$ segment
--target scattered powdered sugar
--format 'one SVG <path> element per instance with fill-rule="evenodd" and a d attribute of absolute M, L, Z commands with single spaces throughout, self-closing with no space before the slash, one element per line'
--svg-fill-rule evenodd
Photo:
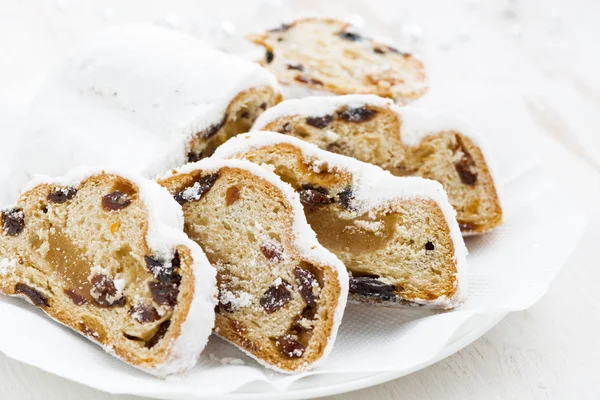
<path fill-rule="evenodd" d="M 242 308 L 252 306 L 253 297 L 251 294 L 243 291 L 238 291 L 235 293 L 226 289 L 222 286 L 221 286 L 219 302 L 224 305 L 228 305 L 234 310 L 238 310 Z"/>
<path fill-rule="evenodd" d="M 125 288 L 126 284 L 126 280 L 123 278 L 115 278 L 114 281 L 115 288 L 116 288 L 118 292 L 122 293 Z"/>
<path fill-rule="evenodd" d="M 282 283 L 282 279 L 283 278 L 279 277 L 273 282 L 273 286 L 277 287 L 281 285 Z"/>
<path fill-rule="evenodd" d="M 196 201 L 200 199 L 203 193 L 201 193 L 201 185 L 199 182 L 195 182 L 193 186 L 188 187 L 182 191 L 181 196 L 184 200 L 189 201 Z"/>
<path fill-rule="evenodd" d="M 8 258 L 3 258 L 1 259 L 0 260 L 0 276 L 6 275 L 10 273 L 16 269 L 17 263 L 16 259 Z"/>

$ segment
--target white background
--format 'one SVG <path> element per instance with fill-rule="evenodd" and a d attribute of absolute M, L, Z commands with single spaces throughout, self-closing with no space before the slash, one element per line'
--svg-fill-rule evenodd
<path fill-rule="evenodd" d="M 593 218 L 581 241 L 546 296 L 529 310 L 511 315 L 472 345 L 436 365 L 390 383 L 334 398 L 363 399 L 460 399 L 561 398 L 600 399 L 599 361 L 600 357 L 600 263 L 595 256 L 600 240 L 600 2 L 594 0 L 440 1 L 269 1 L 68 1 L 0 0 L 0 175 L 6 171 L 6 161 L 14 143 L 18 143 L 19 126 L 33 94 L 46 77 L 85 37 L 106 25 L 132 21 L 156 22 L 199 35 L 225 47 L 236 42 L 226 34 L 232 30 L 224 20 L 232 20 L 238 34 L 254 23 L 271 24 L 298 11 L 314 10 L 348 17 L 380 33 L 391 36 L 422 55 L 430 72 L 432 92 L 453 90 L 457 92 L 457 103 L 442 106 L 459 109 L 499 136 L 506 129 L 527 129 L 539 134 L 538 145 L 531 153 L 539 153 L 565 190 L 574 193 L 574 206 L 585 211 Z M 0 399 L 73 399 L 82 400 L 118 398 L 58 378 L 0 355 Z M 473 104 L 459 99 L 462 88 L 492 88 L 489 98 L 469 110 Z"/>

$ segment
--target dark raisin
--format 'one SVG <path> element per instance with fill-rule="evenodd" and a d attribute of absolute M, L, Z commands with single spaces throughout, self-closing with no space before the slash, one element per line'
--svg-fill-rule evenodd
<path fill-rule="evenodd" d="M 286 122 L 278 131 L 279 133 L 286 134 L 290 132 L 291 123 L 290 122 Z"/>
<path fill-rule="evenodd" d="M 6 210 L 2 212 L 2 215 L 4 231 L 7 235 L 16 236 L 20 234 L 23 230 L 25 226 L 24 213 L 22 209 L 14 208 L 16 209 Z"/>
<path fill-rule="evenodd" d="M 268 32 L 283 32 L 288 30 L 291 26 L 290 24 L 286 24 L 284 23 L 279 26 L 279 27 L 268 30 Z"/>
<path fill-rule="evenodd" d="M 143 342 L 144 340 L 142 338 L 132 335 L 129 334 L 124 332 L 123 335 L 126 339 L 134 341 L 138 341 Z"/>
<path fill-rule="evenodd" d="M 318 281 L 313 273 L 305 269 L 299 267 L 295 267 L 294 273 L 299 290 L 302 297 L 305 301 L 308 307 L 313 308 L 316 306 L 316 301 L 319 297 L 318 294 L 315 294 L 315 288 L 320 286 L 319 285 Z"/>
<path fill-rule="evenodd" d="M 338 194 L 339 200 L 343 208 L 350 211 L 355 210 L 354 202 L 355 198 L 354 194 L 351 187 L 347 187 L 342 191 Z"/>
<path fill-rule="evenodd" d="M 371 298 L 387 301 L 395 299 L 396 297 L 395 291 L 396 289 L 394 285 L 386 284 L 373 277 L 351 277 L 350 282 L 349 293 L 365 296 Z"/>
<path fill-rule="evenodd" d="M 41 307 L 48 307 L 49 305 L 48 298 L 44 294 L 33 288 L 29 286 L 22 283 L 17 283 L 15 286 L 15 293 L 19 293 L 27 296 L 31 301 L 35 305 Z"/>
<path fill-rule="evenodd" d="M 461 158 L 454 164 L 455 168 L 459 175 L 462 183 L 471 186 L 475 185 L 477 181 L 477 173 L 476 164 L 474 160 L 461 141 L 459 139 L 459 150 L 461 154 Z"/>
<path fill-rule="evenodd" d="M 325 205 L 329 204 L 333 202 L 332 198 L 328 196 L 328 189 L 321 187 L 315 187 L 310 184 L 303 184 L 298 191 L 301 202 L 303 205 L 311 209 L 313 209 L 320 205 Z"/>
<path fill-rule="evenodd" d="M 374 47 L 373 51 L 378 54 L 385 54 L 389 52 L 399 54 L 404 56 L 408 55 L 407 53 L 403 53 L 391 46 L 384 46 L 384 48 L 380 47 Z"/>
<path fill-rule="evenodd" d="M 434 244 L 432 242 L 428 241 L 425 245 L 425 249 L 428 251 L 433 251 L 435 248 Z"/>
<path fill-rule="evenodd" d="M 338 116 L 343 120 L 347 122 L 352 122 L 356 123 L 365 122 L 370 120 L 375 117 L 378 111 L 371 109 L 367 108 L 366 106 L 353 108 L 347 107 L 343 110 L 338 112 Z"/>
<path fill-rule="evenodd" d="M 236 186 L 232 186 L 227 189 L 225 197 L 226 206 L 229 206 L 235 203 L 240 197 L 240 189 Z"/>
<path fill-rule="evenodd" d="M 119 210 L 124 208 L 130 205 L 132 201 L 127 194 L 119 191 L 115 191 L 105 196 L 102 199 L 102 205 L 105 211 L 110 211 Z"/>
<path fill-rule="evenodd" d="M 92 285 L 90 292 L 96 304 L 103 307 L 121 307 L 125 305 L 126 298 L 120 293 L 117 290 L 113 280 L 104 274 L 95 274 L 90 281 Z"/>
<path fill-rule="evenodd" d="M 268 313 L 272 313 L 280 309 L 284 306 L 290 301 L 292 296 L 290 291 L 288 288 L 291 286 L 286 281 L 282 281 L 280 284 L 271 286 L 263 295 L 260 300 L 260 304 L 264 309 Z"/>
<path fill-rule="evenodd" d="M 234 313 L 237 309 L 232 302 L 223 303 L 220 299 L 219 303 L 226 311 L 230 313 Z M 216 310 L 217 312 L 219 311 L 217 310 Z"/>
<path fill-rule="evenodd" d="M 314 85 L 322 86 L 323 84 L 323 82 L 317 79 L 311 78 L 307 78 L 301 75 L 299 75 L 294 78 L 297 81 Z"/>
<path fill-rule="evenodd" d="M 306 306 L 303 311 L 300 315 L 296 316 L 291 326 L 290 330 L 297 333 L 308 332 L 313 330 L 312 322 L 315 318 L 316 311 L 316 307 L 312 307 Z"/>
<path fill-rule="evenodd" d="M 250 113 L 247 111 L 245 111 L 241 113 L 240 116 L 241 119 L 249 119 L 250 117 Z"/>
<path fill-rule="evenodd" d="M 276 262 L 280 262 L 283 257 L 283 249 L 278 244 L 271 242 L 261 245 L 261 251 L 265 257 L 271 261 Z"/>
<path fill-rule="evenodd" d="M 192 152 L 188 152 L 188 162 L 196 162 L 202 159 L 203 157 L 203 151 L 198 152 L 198 153 L 191 151 Z"/>
<path fill-rule="evenodd" d="M 153 348 L 166 334 L 170 326 L 171 322 L 170 320 L 167 320 L 160 324 L 158 329 L 151 339 L 146 343 L 146 347 L 149 348 Z"/>
<path fill-rule="evenodd" d="M 326 127 L 331 123 L 333 119 L 333 115 L 324 115 L 326 116 L 318 117 L 307 117 L 306 119 L 306 123 L 314 127 L 322 129 Z"/>
<path fill-rule="evenodd" d="M 285 335 L 276 339 L 276 347 L 283 356 L 290 358 L 298 358 L 302 357 L 305 351 L 305 346 L 298 342 L 293 336 L 289 335 Z"/>
<path fill-rule="evenodd" d="M 339 37 L 346 40 L 353 41 L 360 41 L 364 39 L 362 36 L 356 33 L 345 31 L 339 33 Z"/>
<path fill-rule="evenodd" d="M 72 301 L 75 305 L 80 306 L 88 303 L 87 302 L 87 301 L 83 296 L 73 289 L 65 289 L 64 292 Z"/>
<path fill-rule="evenodd" d="M 304 66 L 301 64 L 287 64 L 287 69 L 289 70 L 293 70 L 304 71 Z"/>
<path fill-rule="evenodd" d="M 59 188 L 56 188 L 51 192 L 47 195 L 47 200 L 54 203 L 64 203 L 69 200 L 73 198 L 77 192 L 77 189 L 73 187 L 63 187 Z"/>
<path fill-rule="evenodd" d="M 402 55 L 405 56 L 410 54 L 401 52 L 397 49 L 391 46 L 386 46 L 387 50 L 390 52 Z"/>
<path fill-rule="evenodd" d="M 179 288 L 177 284 L 173 283 L 153 282 L 149 282 L 149 288 L 152 294 L 153 299 L 157 304 L 164 305 L 168 305 L 174 307 L 177 303 L 177 299 L 179 292 Z"/>
<path fill-rule="evenodd" d="M 210 174 L 202 177 L 192 185 L 188 187 L 177 193 L 174 197 L 176 201 L 180 204 L 184 204 L 186 202 L 197 201 L 201 199 L 213 186 L 219 177 L 218 173 Z"/>
<path fill-rule="evenodd" d="M 199 136 L 205 139 L 209 138 L 215 135 L 225 124 L 229 114 L 225 114 L 220 122 L 216 124 L 211 125 L 210 127 L 199 133 Z"/>
<path fill-rule="evenodd" d="M 133 319 L 139 322 L 139 323 L 143 323 L 154 322 L 160 319 L 160 315 L 159 315 L 157 310 L 153 307 L 145 304 L 140 303 L 130 308 L 129 313 Z"/>
<path fill-rule="evenodd" d="M 267 63 L 271 63 L 273 61 L 274 57 L 274 53 L 268 50 L 267 50 L 265 54 L 265 59 Z"/>
<path fill-rule="evenodd" d="M 260 104 L 259 108 L 263 110 L 263 111 L 267 109 L 267 104 L 268 103 L 264 102 Z"/>
<path fill-rule="evenodd" d="M 145 260 L 148 268 L 158 280 L 164 283 L 175 284 L 179 284 L 181 280 L 181 276 L 175 272 L 175 268 L 178 268 L 180 264 L 179 254 L 176 252 L 174 257 L 171 261 L 171 263 L 166 263 L 164 260 L 150 256 L 145 256 Z"/>

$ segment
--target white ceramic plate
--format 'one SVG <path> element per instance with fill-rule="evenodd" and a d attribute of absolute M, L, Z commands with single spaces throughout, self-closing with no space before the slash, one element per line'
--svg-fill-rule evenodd
<path fill-rule="evenodd" d="M 331 374 L 323 376 L 313 376 L 302 379 L 294 384 L 285 392 L 278 392 L 273 390 L 272 386 L 264 383 L 253 383 L 245 386 L 233 393 L 217 396 L 211 395 L 210 399 L 220 400 L 259 399 L 263 400 L 274 399 L 285 399 L 289 400 L 313 398 L 344 393 L 366 388 L 394 380 L 425 368 L 436 363 L 466 347 L 486 333 L 503 319 L 508 313 L 499 313 L 475 315 L 458 330 L 452 339 L 438 355 L 428 362 L 416 365 L 410 368 L 392 372 L 384 372 L 372 374 Z"/>

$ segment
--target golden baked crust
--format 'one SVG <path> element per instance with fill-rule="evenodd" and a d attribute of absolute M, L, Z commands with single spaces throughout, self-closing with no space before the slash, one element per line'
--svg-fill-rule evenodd
<path fill-rule="evenodd" d="M 297 85 L 321 91 L 326 91 L 337 94 L 350 94 L 354 93 L 375 94 L 403 103 L 417 99 L 427 91 L 427 80 L 422 62 L 409 53 L 403 53 L 388 45 L 362 36 L 352 31 L 351 24 L 338 20 L 323 18 L 304 18 L 260 34 L 250 34 L 247 39 L 266 48 L 266 55 L 261 64 L 274 73 L 283 85 Z"/>

